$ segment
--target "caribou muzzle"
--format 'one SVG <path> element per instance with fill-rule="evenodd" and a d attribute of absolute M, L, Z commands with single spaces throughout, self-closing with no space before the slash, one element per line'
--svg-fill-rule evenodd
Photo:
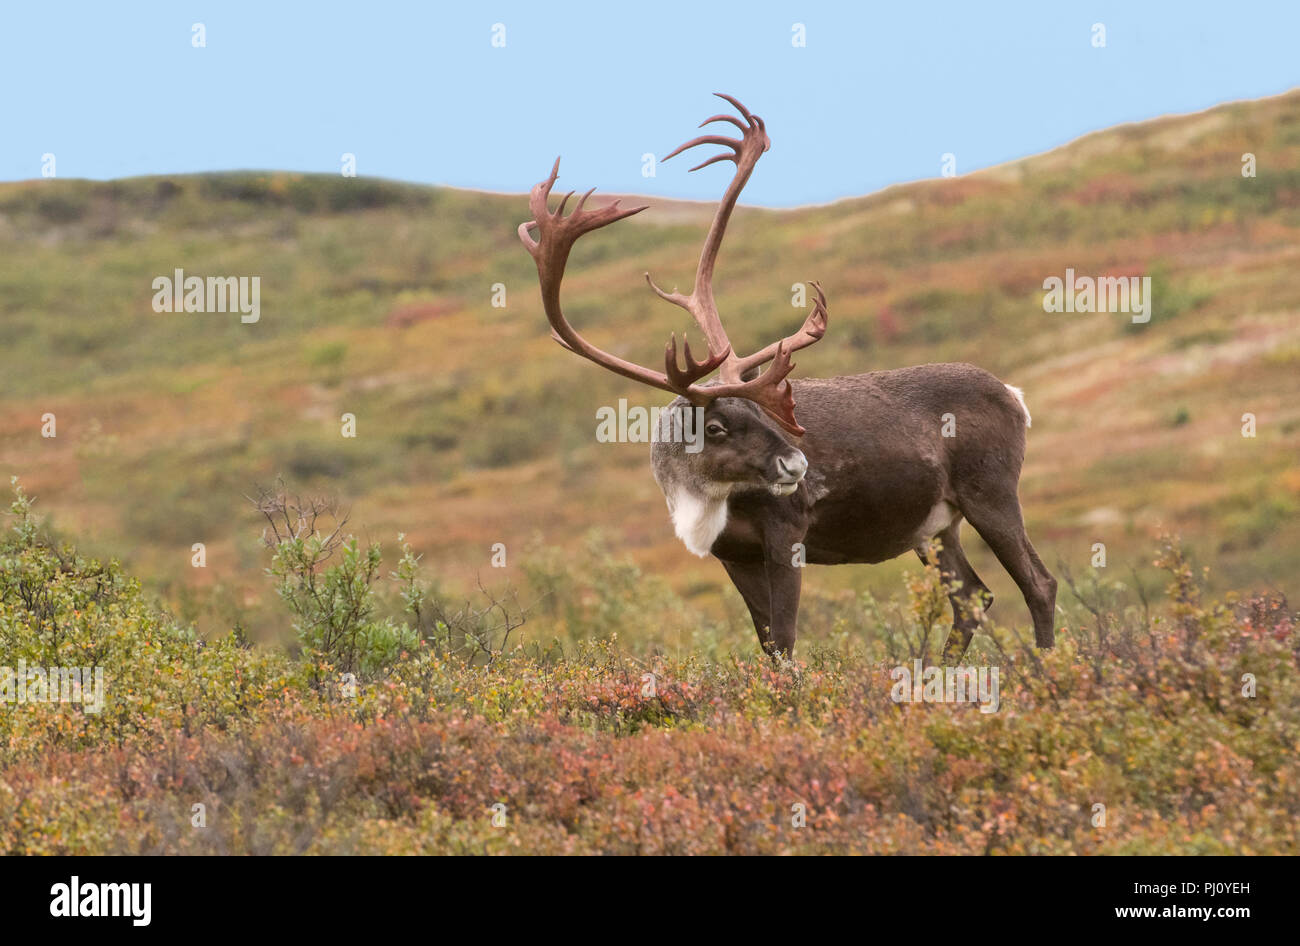
<path fill-rule="evenodd" d="M 769 486 L 770 491 L 775 495 L 784 496 L 794 493 L 804 478 L 808 470 L 808 462 L 806 456 L 800 451 L 796 450 L 788 454 L 776 456 L 774 463 L 775 475 Z"/>

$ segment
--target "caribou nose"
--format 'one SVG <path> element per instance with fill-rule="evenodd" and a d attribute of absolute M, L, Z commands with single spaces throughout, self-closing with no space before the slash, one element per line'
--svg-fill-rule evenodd
<path fill-rule="evenodd" d="M 804 454 L 800 450 L 787 456 L 777 458 L 776 465 L 778 474 L 781 479 L 788 482 L 800 482 L 804 477 L 808 468 L 808 463 Z"/>

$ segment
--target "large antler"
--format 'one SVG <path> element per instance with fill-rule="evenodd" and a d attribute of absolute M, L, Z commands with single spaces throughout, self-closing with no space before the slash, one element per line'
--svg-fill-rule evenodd
<path fill-rule="evenodd" d="M 720 364 L 720 379 L 730 389 L 717 395 L 751 397 L 771 412 L 772 394 L 781 394 L 775 399 L 783 408 L 772 415 L 788 429 L 801 431 L 791 412 L 784 411 L 784 403 L 793 401 L 788 389 L 763 395 L 761 400 L 739 386 L 747 373 L 769 361 L 777 361 L 759 380 L 776 387 L 794 365 L 788 362 L 789 354 L 813 343 L 824 335 L 828 320 L 825 297 L 819 285 L 812 283 L 818 295 L 816 304 L 799 331 L 746 357 L 736 355 L 725 330 L 713 295 L 712 278 L 725 230 L 740 195 L 759 159 L 772 146 L 763 121 L 732 96 L 714 93 L 736 108 L 745 121 L 730 114 L 714 115 L 702 122 L 700 127 L 716 122 L 730 122 L 741 131 L 740 139 L 714 135 L 702 135 L 678 147 L 663 159 L 668 160 L 690 148 L 706 144 L 719 145 L 731 149 L 719 153 L 691 168 L 692 172 L 724 160 L 732 161 L 737 169 L 720 202 L 702 249 L 693 290 L 689 296 L 660 289 L 646 272 L 645 277 L 652 290 L 662 298 L 689 311 L 715 351 L 730 349 L 732 353 Z"/>
<path fill-rule="evenodd" d="M 647 272 L 645 277 L 652 290 L 662 298 L 688 310 L 707 339 L 711 350 L 718 351 L 732 348 L 713 297 L 712 276 L 727 224 L 741 193 L 760 157 L 771 145 L 762 119 L 750 113 L 738 100 L 721 93 L 714 93 L 735 106 L 744 118 L 744 122 L 732 115 L 720 114 L 706 119 L 700 126 L 723 121 L 733 124 L 742 131 L 740 139 L 716 135 L 701 135 L 681 145 L 665 157 L 665 161 L 693 147 L 708 144 L 720 145 L 732 150 L 721 152 L 691 168 L 692 172 L 721 161 L 732 161 L 738 168 L 717 209 L 701 253 L 693 289 L 689 296 L 676 292 L 665 292 L 657 286 Z M 734 353 L 722 362 L 720 376 L 724 382 L 740 381 L 741 373 L 735 370 L 737 358 Z"/>
<path fill-rule="evenodd" d="M 551 190 L 558 177 L 559 157 L 549 177 L 535 186 L 530 193 L 530 207 L 535 219 L 520 225 L 517 233 L 536 262 L 545 311 L 555 339 L 566 348 L 621 375 L 688 398 L 694 403 L 702 405 L 718 395 L 698 387 L 693 383 L 712 372 L 730 353 L 728 348 L 699 362 L 694 361 L 688 342 L 684 344 L 686 368 L 679 368 L 675 334 L 665 349 L 665 373 L 660 373 L 624 360 L 589 343 L 567 321 L 560 306 L 560 287 L 568 257 L 574 243 L 582 235 L 644 210 L 645 206 L 621 209 L 618 201 L 594 210 L 583 208 L 594 189 L 585 192 L 567 218 L 563 212 L 572 192 L 564 196 L 555 212 L 549 211 L 547 204 Z M 539 232 L 540 240 L 534 239 L 529 231 L 535 227 Z"/>
<path fill-rule="evenodd" d="M 712 293 L 712 275 L 728 219 L 759 157 L 771 146 L 762 120 L 729 95 L 718 94 L 738 109 L 745 121 L 728 114 L 714 115 L 701 125 L 726 120 L 741 129 L 741 139 L 712 135 L 700 136 L 674 150 L 664 160 L 700 144 L 719 144 L 732 149 L 709 158 L 690 170 L 696 170 L 722 160 L 733 160 L 738 169 L 718 208 L 701 253 L 694 289 L 689 296 L 661 291 L 646 274 L 650 287 L 661 297 L 690 311 L 708 342 L 709 354 L 703 361 L 696 362 L 684 340 L 685 368 L 679 368 L 675 334 L 665 348 L 665 370 L 662 374 L 604 352 L 583 339 L 566 320 L 560 307 L 560 285 L 571 247 L 580 236 L 647 208 L 620 209 L 617 202 L 595 210 L 583 209 L 591 190 L 581 197 L 572 213 L 566 217 L 562 213 L 572 192 L 564 197 L 555 213 L 548 210 L 547 200 L 558 175 L 559 158 L 548 179 L 532 188 L 529 205 L 535 219 L 520 225 L 519 236 L 536 262 L 546 313 L 555 339 L 566 348 L 621 375 L 686 397 L 699 406 L 719 396 L 751 399 L 791 433 L 801 435 L 805 432 L 795 419 L 793 394 L 787 378 L 794 366 L 789 354 L 822 338 L 827 326 L 826 300 L 819 285 L 814 282 L 818 300 L 799 331 L 745 358 L 735 356 L 720 318 Z M 721 382 L 703 387 L 695 383 L 719 367 Z M 745 374 L 769 361 L 773 362 L 764 373 L 746 382 Z M 530 231 L 537 228 L 540 239 L 534 239 Z"/>

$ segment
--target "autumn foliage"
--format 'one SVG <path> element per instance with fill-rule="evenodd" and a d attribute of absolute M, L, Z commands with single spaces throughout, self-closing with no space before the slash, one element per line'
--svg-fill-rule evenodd
<path fill-rule="evenodd" d="M 1071 617 L 1052 653 L 1034 650 L 1024 632 L 990 626 L 966 662 L 998 665 L 1001 706 L 893 702 L 890 669 L 944 636 L 926 600 L 943 592 L 932 569 L 920 572 L 896 608 L 858 601 L 876 632 L 845 645 L 801 651 L 798 665 L 777 666 L 754 653 L 673 656 L 637 645 L 615 629 L 589 643 L 492 645 L 407 614 L 410 645 L 378 665 L 357 658 L 354 693 L 306 646 L 299 654 L 250 646 L 236 635 L 204 642 L 143 596 L 115 565 L 85 560 L 35 528 L 21 494 L 0 551 L 0 641 L 10 665 L 98 662 L 107 669 L 109 702 L 99 715 L 56 703 L 0 707 L 0 850 L 9 853 L 1295 853 L 1300 820 L 1300 637 L 1284 601 L 1206 600 L 1201 576 L 1175 542 L 1158 555 L 1170 588 L 1147 600 L 1092 579 L 1074 582 Z"/>

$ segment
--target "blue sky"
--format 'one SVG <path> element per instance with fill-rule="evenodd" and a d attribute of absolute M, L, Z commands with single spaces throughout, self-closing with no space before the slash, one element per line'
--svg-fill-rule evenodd
<path fill-rule="evenodd" d="M 43 153 L 54 153 L 59 177 L 105 178 L 246 168 L 338 173 L 343 152 L 356 154 L 358 174 L 503 191 L 523 191 L 546 174 L 556 153 L 564 155 L 564 185 L 715 200 L 729 164 L 687 176 L 688 163 L 678 158 L 643 178 L 641 155 L 667 153 L 720 105 L 709 93 L 728 90 L 765 118 L 773 143 L 745 193 L 745 202 L 786 207 L 868 193 L 892 183 L 937 176 L 943 153 L 954 153 L 959 174 L 1045 150 L 1097 128 L 1278 93 L 1300 85 L 1300 4 L 1291 0 L 1243 4 L 1181 2 L 821 3 L 507 3 L 328 3 L 210 2 L 45 4 L 0 0 L 0 180 L 39 178 Z M 205 24 L 207 48 L 191 46 L 191 26 Z M 1106 26 L 1106 48 L 1092 47 L 1092 24 Z M 791 45 L 795 23 L 805 24 L 807 46 Z M 505 24 L 505 48 L 492 46 L 493 25 Z"/>

